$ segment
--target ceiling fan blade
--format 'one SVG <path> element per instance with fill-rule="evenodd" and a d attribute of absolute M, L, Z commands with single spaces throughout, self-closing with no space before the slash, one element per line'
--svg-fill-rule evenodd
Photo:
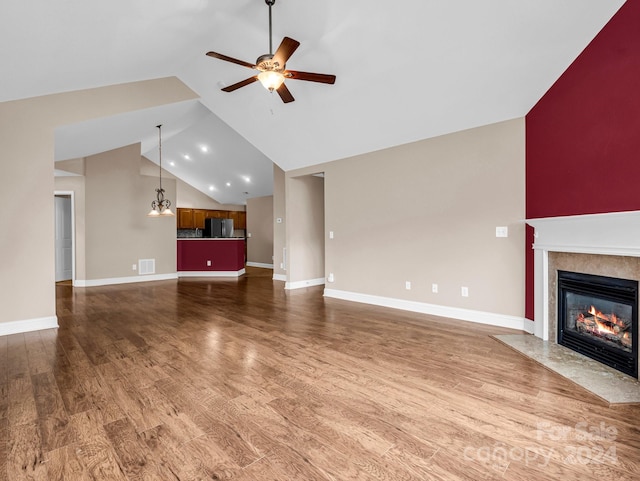
<path fill-rule="evenodd" d="M 283 82 L 280 87 L 277 90 L 277 91 L 281 98 L 284 103 L 294 102 L 294 98 L 286 86 Z"/>
<path fill-rule="evenodd" d="M 284 73 L 285 77 L 293 79 L 300 80 L 310 81 L 329 84 L 334 84 L 336 79 L 336 75 L 332 75 L 313 73 L 296 71 L 288 70 Z"/>
<path fill-rule="evenodd" d="M 284 68 L 287 61 L 298 47 L 301 44 L 297 41 L 288 37 L 284 37 L 281 43 L 275 53 L 272 60 L 280 65 L 280 68 Z"/>
<path fill-rule="evenodd" d="M 227 92 L 231 92 L 250 84 L 258 80 L 258 76 L 254 76 L 234 84 L 221 89 L 223 91 Z"/>
<path fill-rule="evenodd" d="M 253 69 L 257 68 L 256 67 L 255 65 L 241 60 L 230 57 L 225 55 L 210 51 L 206 53 L 206 55 L 215 58 L 233 63 Z"/>

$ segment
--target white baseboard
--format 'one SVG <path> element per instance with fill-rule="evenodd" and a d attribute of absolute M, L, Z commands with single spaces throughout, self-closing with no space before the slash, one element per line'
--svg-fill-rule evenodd
<path fill-rule="evenodd" d="M 309 287 L 321 285 L 325 284 L 325 277 L 307 280 L 292 282 L 286 282 L 284 289 L 290 290 Z"/>
<path fill-rule="evenodd" d="M 269 269 L 273 269 L 273 264 L 262 263 L 254 262 L 246 262 L 246 266 L 251 267 L 264 268 Z"/>
<path fill-rule="evenodd" d="M 180 271 L 176 274 L 179 278 L 188 277 L 229 277 L 236 278 L 241 276 L 245 274 L 245 268 L 237 271 Z"/>
<path fill-rule="evenodd" d="M 525 330 L 525 319 L 519 317 L 473 310 L 429 304 L 425 303 L 371 295 L 331 289 L 325 289 L 324 296 L 327 297 L 398 309 L 449 318 L 520 330 Z"/>
<path fill-rule="evenodd" d="M 19 321 L 13 321 L 2 323 L 0 323 L 0 336 L 34 331 L 48 329 L 59 328 L 58 323 L 57 316 L 48 316 L 50 317 L 37 318 Z"/>
<path fill-rule="evenodd" d="M 524 331 L 530 334 L 535 334 L 535 322 L 529 319 L 525 318 L 524 319 Z"/>
<path fill-rule="evenodd" d="M 274 280 L 281 281 L 285 281 L 286 283 L 286 275 L 284 274 L 274 274 L 272 279 Z"/>
<path fill-rule="evenodd" d="M 110 285 L 133 283 L 163 280 L 177 279 L 178 275 L 177 273 L 172 273 L 168 274 L 142 275 L 135 276 L 112 278 L 85 280 L 80 280 L 76 279 L 73 283 L 73 287 L 92 287 Z"/>

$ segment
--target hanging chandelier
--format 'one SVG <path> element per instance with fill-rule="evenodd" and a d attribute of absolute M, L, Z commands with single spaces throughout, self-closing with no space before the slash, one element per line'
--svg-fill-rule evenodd
<path fill-rule="evenodd" d="M 148 215 L 149 217 L 166 216 L 174 216 L 174 213 L 170 209 L 171 201 L 164 197 L 165 192 L 162 186 L 162 148 L 161 141 L 162 143 L 161 129 L 162 125 L 158 125 L 159 139 L 159 188 L 156 189 L 156 199 L 151 202 L 152 208 Z"/>

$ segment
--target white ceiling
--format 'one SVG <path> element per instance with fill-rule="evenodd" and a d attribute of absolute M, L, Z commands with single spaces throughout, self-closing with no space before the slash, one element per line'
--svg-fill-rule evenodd
<path fill-rule="evenodd" d="M 210 49 L 251 63 L 268 51 L 268 9 L 263 0 L 123 0 L 97 1 L 4 0 L 0 17 L 0 61 L 3 67 L 0 101 L 175 75 L 200 95 L 200 100 L 59 128 L 56 133 L 56 160 L 95 153 L 141 141 L 143 153 L 157 161 L 157 124 L 163 123 L 163 167 L 221 202 L 242 203 L 247 198 L 271 193 L 271 160 L 285 171 L 525 115 L 625 1 L 579 0 L 394 0 L 277 0 L 273 10 L 274 50 L 284 35 L 302 42 L 287 64 L 290 69 L 337 75 L 335 86 L 292 80 L 286 82 L 296 101 L 286 104 L 256 83 L 227 94 L 219 89 L 254 75 L 252 70 L 205 56 Z M 192 152 L 201 144 L 211 145 L 214 153 L 187 164 L 179 155 Z M 236 182 L 244 176 L 251 176 L 251 185 Z M 166 164 L 171 160 L 179 162 L 174 170 Z"/>

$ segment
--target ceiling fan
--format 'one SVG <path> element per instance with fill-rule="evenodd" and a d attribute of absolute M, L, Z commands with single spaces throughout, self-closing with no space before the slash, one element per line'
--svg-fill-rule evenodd
<path fill-rule="evenodd" d="M 211 51 L 205 55 L 260 71 L 257 75 L 223 88 L 222 91 L 231 92 L 259 80 L 270 92 L 276 90 L 283 102 L 288 103 L 295 100 L 285 84 L 285 79 L 295 79 L 330 84 L 334 84 L 336 77 L 332 75 L 295 71 L 286 69 L 286 62 L 300 45 L 298 41 L 285 36 L 274 55 L 272 47 L 272 20 L 271 7 L 275 4 L 275 0 L 264 0 L 269 7 L 269 54 L 261 55 L 253 64 Z"/>

